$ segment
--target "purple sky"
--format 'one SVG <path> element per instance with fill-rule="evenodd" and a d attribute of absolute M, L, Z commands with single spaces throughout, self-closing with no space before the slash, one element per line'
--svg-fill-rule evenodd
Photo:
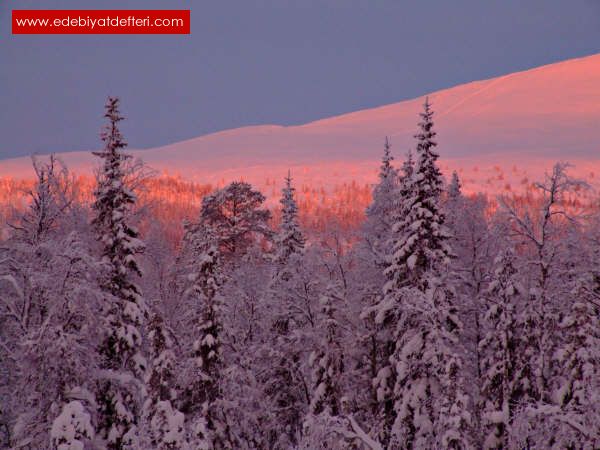
<path fill-rule="evenodd" d="M 122 128 L 132 148 L 153 147 L 228 128 L 264 123 L 295 124 L 410 98 L 445 87 L 598 52 L 600 47 L 600 0 L 454 0 L 450 1 L 350 0 L 223 0 L 219 1 L 181 0 L 0 0 L 0 158 L 30 154 L 98 148 L 103 102 L 108 94 L 121 96 L 127 121 Z M 10 9 L 191 9 L 191 36 L 11 36 L 10 31 Z"/>

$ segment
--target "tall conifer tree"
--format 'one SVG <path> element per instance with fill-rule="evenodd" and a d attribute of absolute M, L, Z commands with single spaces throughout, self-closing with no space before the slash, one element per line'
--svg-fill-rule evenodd
<path fill-rule="evenodd" d="M 380 317 L 393 315 L 394 348 L 390 358 L 390 365 L 382 370 L 375 381 L 388 391 L 393 401 L 393 410 L 388 410 L 386 420 L 392 423 L 388 445 L 404 448 L 468 448 L 467 429 L 469 418 L 466 411 L 467 399 L 461 390 L 462 378 L 462 362 L 456 350 L 461 326 L 454 303 L 453 292 L 447 277 L 451 254 L 440 201 L 443 186 L 442 175 L 436 163 L 438 158 L 430 103 L 426 100 L 419 125 L 420 131 L 417 135 L 417 160 L 410 182 L 410 193 L 403 201 L 404 213 L 396 219 L 389 266 L 385 272 L 388 280 L 385 286 Z M 430 401 L 432 396 L 438 398 L 437 402 Z"/>
<path fill-rule="evenodd" d="M 285 181 L 285 185 L 282 191 L 282 197 L 280 200 L 282 207 L 282 213 L 280 229 L 274 240 L 275 246 L 275 260 L 277 264 L 282 265 L 286 264 L 291 255 L 301 254 L 304 250 L 305 240 L 298 222 L 298 209 L 296 201 L 294 197 L 295 193 L 295 189 L 292 185 L 292 179 L 289 170 Z"/>
<path fill-rule="evenodd" d="M 147 367 L 142 348 L 142 340 L 146 309 L 140 288 L 133 281 L 134 277 L 141 276 L 141 271 L 135 256 L 143 251 L 144 245 L 138 237 L 138 231 L 128 223 L 127 216 L 137 199 L 126 183 L 126 162 L 131 156 L 122 152 L 126 145 L 118 125 L 123 119 L 119 111 L 119 98 L 108 97 L 105 115 L 109 122 L 102 134 L 104 149 L 93 154 L 102 159 L 93 208 L 95 215 L 93 222 L 98 238 L 102 245 L 103 259 L 109 269 L 103 287 L 107 295 L 104 319 L 107 334 L 100 346 L 101 365 L 107 377 L 99 385 L 98 400 L 100 411 L 99 427 L 109 449 L 119 449 L 136 445 L 141 406 L 145 393 L 144 380 Z"/>

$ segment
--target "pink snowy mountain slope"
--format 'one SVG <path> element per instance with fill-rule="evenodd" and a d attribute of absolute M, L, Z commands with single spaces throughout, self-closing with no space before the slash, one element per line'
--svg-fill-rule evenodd
<path fill-rule="evenodd" d="M 568 160 L 575 165 L 574 171 L 592 180 L 600 170 L 600 54 L 562 62 L 486 80 L 469 83 L 428 94 L 433 105 L 443 169 L 458 169 L 468 190 L 513 189 L 526 180 L 541 176 L 556 160 Z M 261 186 L 267 179 L 283 179 L 289 167 L 298 182 L 327 185 L 350 181 L 367 182 L 374 181 L 384 138 L 389 135 L 396 159 L 401 159 L 406 151 L 414 145 L 413 138 L 423 97 L 359 111 L 295 126 L 261 125 L 228 130 L 156 148 L 131 151 L 157 170 L 204 182 L 216 183 L 242 178 Z M 30 177 L 32 173 L 29 157 L 0 161 L 0 176 Z M 74 152 L 60 155 L 73 171 L 90 171 L 94 162 L 89 152 Z"/>

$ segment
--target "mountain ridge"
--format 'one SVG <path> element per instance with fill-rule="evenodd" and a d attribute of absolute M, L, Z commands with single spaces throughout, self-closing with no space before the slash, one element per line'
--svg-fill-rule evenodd
<path fill-rule="evenodd" d="M 504 163 L 511 158 L 520 165 L 549 166 L 552 160 L 573 160 L 594 171 L 599 160 L 600 140 L 595 130 L 600 118 L 600 53 L 529 69 L 483 80 L 479 80 L 436 91 L 427 95 L 433 104 L 440 151 L 443 161 L 464 171 L 457 163 L 474 165 L 489 165 L 496 158 L 498 163 Z M 421 105 L 425 96 L 351 112 L 298 125 L 285 126 L 273 124 L 255 125 L 221 131 L 154 148 L 130 151 L 134 156 L 142 158 L 155 169 L 193 179 L 248 178 L 257 180 L 285 167 L 306 168 L 315 173 L 327 173 L 327 166 L 345 168 L 361 179 L 373 179 L 385 136 L 390 136 L 395 156 L 399 159 L 412 147 Z M 32 174 L 29 159 L 21 157 L 0 161 L 0 176 L 24 177 Z M 89 152 L 70 152 L 59 154 L 74 171 L 89 171 L 95 162 Z M 350 180 L 343 175 L 337 181 Z"/>

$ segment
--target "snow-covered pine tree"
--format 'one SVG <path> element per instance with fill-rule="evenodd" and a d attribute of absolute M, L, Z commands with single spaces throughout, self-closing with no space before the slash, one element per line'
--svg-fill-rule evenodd
<path fill-rule="evenodd" d="M 521 347 L 518 342 L 520 335 L 517 329 L 517 314 L 523 289 L 517 279 L 517 270 L 515 266 L 515 257 L 512 250 L 505 250 L 496 257 L 496 266 L 493 277 L 484 296 L 487 304 L 487 310 L 484 317 L 485 334 L 479 344 L 481 379 L 481 409 L 486 434 L 483 445 L 487 449 L 500 449 L 507 448 L 510 427 L 514 413 L 515 404 L 520 400 L 519 390 L 523 387 L 519 380 L 520 370 L 518 362 L 520 358 L 516 353 Z"/>
<path fill-rule="evenodd" d="M 285 266 L 291 255 L 300 254 L 304 251 L 305 239 L 298 223 L 298 208 L 294 197 L 295 189 L 292 185 L 292 179 L 289 171 L 285 181 L 285 185 L 282 191 L 282 197 L 280 200 L 282 207 L 281 223 L 280 228 L 274 239 L 275 250 L 274 261 L 279 266 Z"/>
<path fill-rule="evenodd" d="M 222 357 L 220 336 L 222 331 L 221 313 L 222 301 L 220 290 L 222 286 L 220 253 L 218 247 L 218 240 L 209 228 L 200 226 L 189 228 L 187 239 L 192 248 L 190 272 L 187 274 L 190 285 L 185 293 L 188 303 L 194 312 L 192 316 L 193 322 L 189 325 L 192 329 L 193 339 L 189 373 L 187 377 L 182 400 L 182 409 L 189 419 L 189 441 L 193 448 L 204 450 L 212 450 L 230 448 L 227 425 L 219 408 L 218 402 L 221 398 Z"/>
<path fill-rule="evenodd" d="M 165 324 L 160 314 L 155 312 L 148 326 L 148 337 L 150 344 L 152 358 L 146 381 L 148 396 L 144 405 L 144 418 L 145 422 L 144 439 L 154 448 L 158 450 L 183 450 L 186 444 L 185 438 L 184 415 L 173 406 L 176 399 L 176 392 L 174 388 L 174 374 L 176 359 L 173 350 L 173 333 Z"/>
<path fill-rule="evenodd" d="M 256 244 L 261 239 L 270 238 L 272 233 L 267 223 L 271 216 L 270 211 L 262 206 L 266 198 L 262 193 L 254 189 L 249 183 L 236 181 L 217 191 L 204 197 L 202 201 L 201 212 L 201 221 L 204 226 L 211 229 L 213 234 L 218 240 L 219 251 L 224 262 L 240 259 L 252 245 Z"/>
<path fill-rule="evenodd" d="M 394 418 L 392 391 L 394 383 L 394 372 L 390 365 L 389 359 L 394 347 L 394 331 L 398 316 L 398 310 L 393 303 L 384 303 L 381 298 L 382 288 L 386 282 L 385 270 L 391 262 L 391 252 L 394 242 L 402 232 L 400 224 L 408 209 L 408 202 L 411 198 L 412 178 L 414 167 L 412 152 L 408 151 L 400 173 L 391 166 L 391 157 L 389 153 L 389 144 L 386 138 L 386 145 L 380 173 L 380 185 L 374 191 L 374 200 L 370 208 L 364 230 L 365 234 L 364 256 L 359 255 L 367 266 L 361 269 L 364 280 L 371 280 L 370 286 L 364 283 L 363 305 L 361 315 L 365 328 L 364 336 L 362 340 L 369 348 L 363 357 L 368 364 L 369 370 L 372 403 L 370 409 L 380 418 L 372 431 L 383 441 L 387 441 Z"/>
<path fill-rule="evenodd" d="M 393 248 L 398 239 L 407 231 L 406 228 L 409 224 L 406 219 L 412 207 L 414 199 L 414 193 L 415 173 L 416 163 L 413 158 L 413 152 L 408 150 L 399 175 L 397 179 L 397 186 L 393 193 L 392 203 L 389 210 L 390 222 L 390 228 L 387 241 L 385 243 L 385 252 L 383 256 L 383 271 L 385 276 L 386 271 L 393 262 L 394 258 Z"/>
<path fill-rule="evenodd" d="M 391 144 L 386 136 L 384 147 L 384 152 L 379 173 L 379 183 L 373 188 L 372 201 L 366 210 L 365 237 L 366 241 L 378 264 L 383 266 L 385 258 L 384 254 L 385 246 L 390 236 L 392 226 L 392 222 L 398 183 L 398 171 L 393 167 L 392 162 L 394 158 L 391 154 Z"/>
<path fill-rule="evenodd" d="M 418 159 L 412 172 L 410 191 L 403 202 L 407 210 L 397 217 L 393 227 L 398 234 L 392 243 L 394 248 L 391 256 L 390 267 L 386 270 L 392 282 L 390 286 L 412 285 L 423 291 L 427 290 L 427 278 L 422 275 L 433 269 L 439 271 L 450 263 L 451 251 L 448 243 L 449 235 L 444 225 L 445 217 L 440 206 L 440 198 L 443 188 L 442 175 L 436 163 L 439 156 L 435 150 L 437 144 L 434 140 L 436 134 L 433 130 L 433 112 L 427 99 L 426 101 L 419 125 L 421 131 L 416 135 L 417 147 L 416 151 Z"/>
<path fill-rule="evenodd" d="M 107 295 L 104 316 L 106 335 L 99 348 L 104 378 L 99 384 L 97 396 L 100 409 L 99 434 L 106 439 L 108 448 L 117 449 L 136 445 L 141 409 L 145 392 L 144 383 L 146 364 L 142 349 L 143 330 L 146 312 L 146 306 L 139 287 L 133 282 L 133 277 L 142 275 L 135 256 L 143 251 L 144 245 L 138 237 L 138 231 L 128 223 L 127 217 L 130 209 L 136 202 L 135 194 L 128 188 L 125 178 L 126 172 L 125 165 L 130 156 L 122 152 L 127 145 L 117 125 L 123 118 L 119 113 L 119 98 L 108 97 L 105 116 L 109 121 L 102 134 L 104 149 L 93 154 L 103 159 L 98 177 L 93 208 L 95 215 L 93 222 L 98 238 L 102 245 L 103 259 L 110 268 L 103 287 Z"/>
<path fill-rule="evenodd" d="M 381 388 L 383 400 L 390 388 L 389 379 L 395 379 L 392 395 L 393 405 L 392 418 L 386 417 L 386 421 L 393 423 L 388 440 L 391 448 L 469 448 L 468 430 L 470 418 L 467 408 L 467 398 L 463 391 L 462 362 L 457 350 L 461 328 L 452 288 L 446 275 L 452 254 L 448 243 L 449 235 L 444 226 L 444 216 L 441 210 L 440 201 L 443 185 L 442 176 L 437 164 L 431 106 L 426 100 L 419 125 L 420 131 L 417 135 L 417 161 L 411 178 L 410 195 L 406 202 L 406 211 L 395 223 L 389 267 L 384 271 L 389 280 L 384 287 L 384 296 L 378 318 L 381 322 L 393 311 L 398 318 L 394 326 L 395 345 L 390 360 L 390 365 L 382 369 L 374 382 Z M 432 403 L 431 396 L 438 400 Z"/>

